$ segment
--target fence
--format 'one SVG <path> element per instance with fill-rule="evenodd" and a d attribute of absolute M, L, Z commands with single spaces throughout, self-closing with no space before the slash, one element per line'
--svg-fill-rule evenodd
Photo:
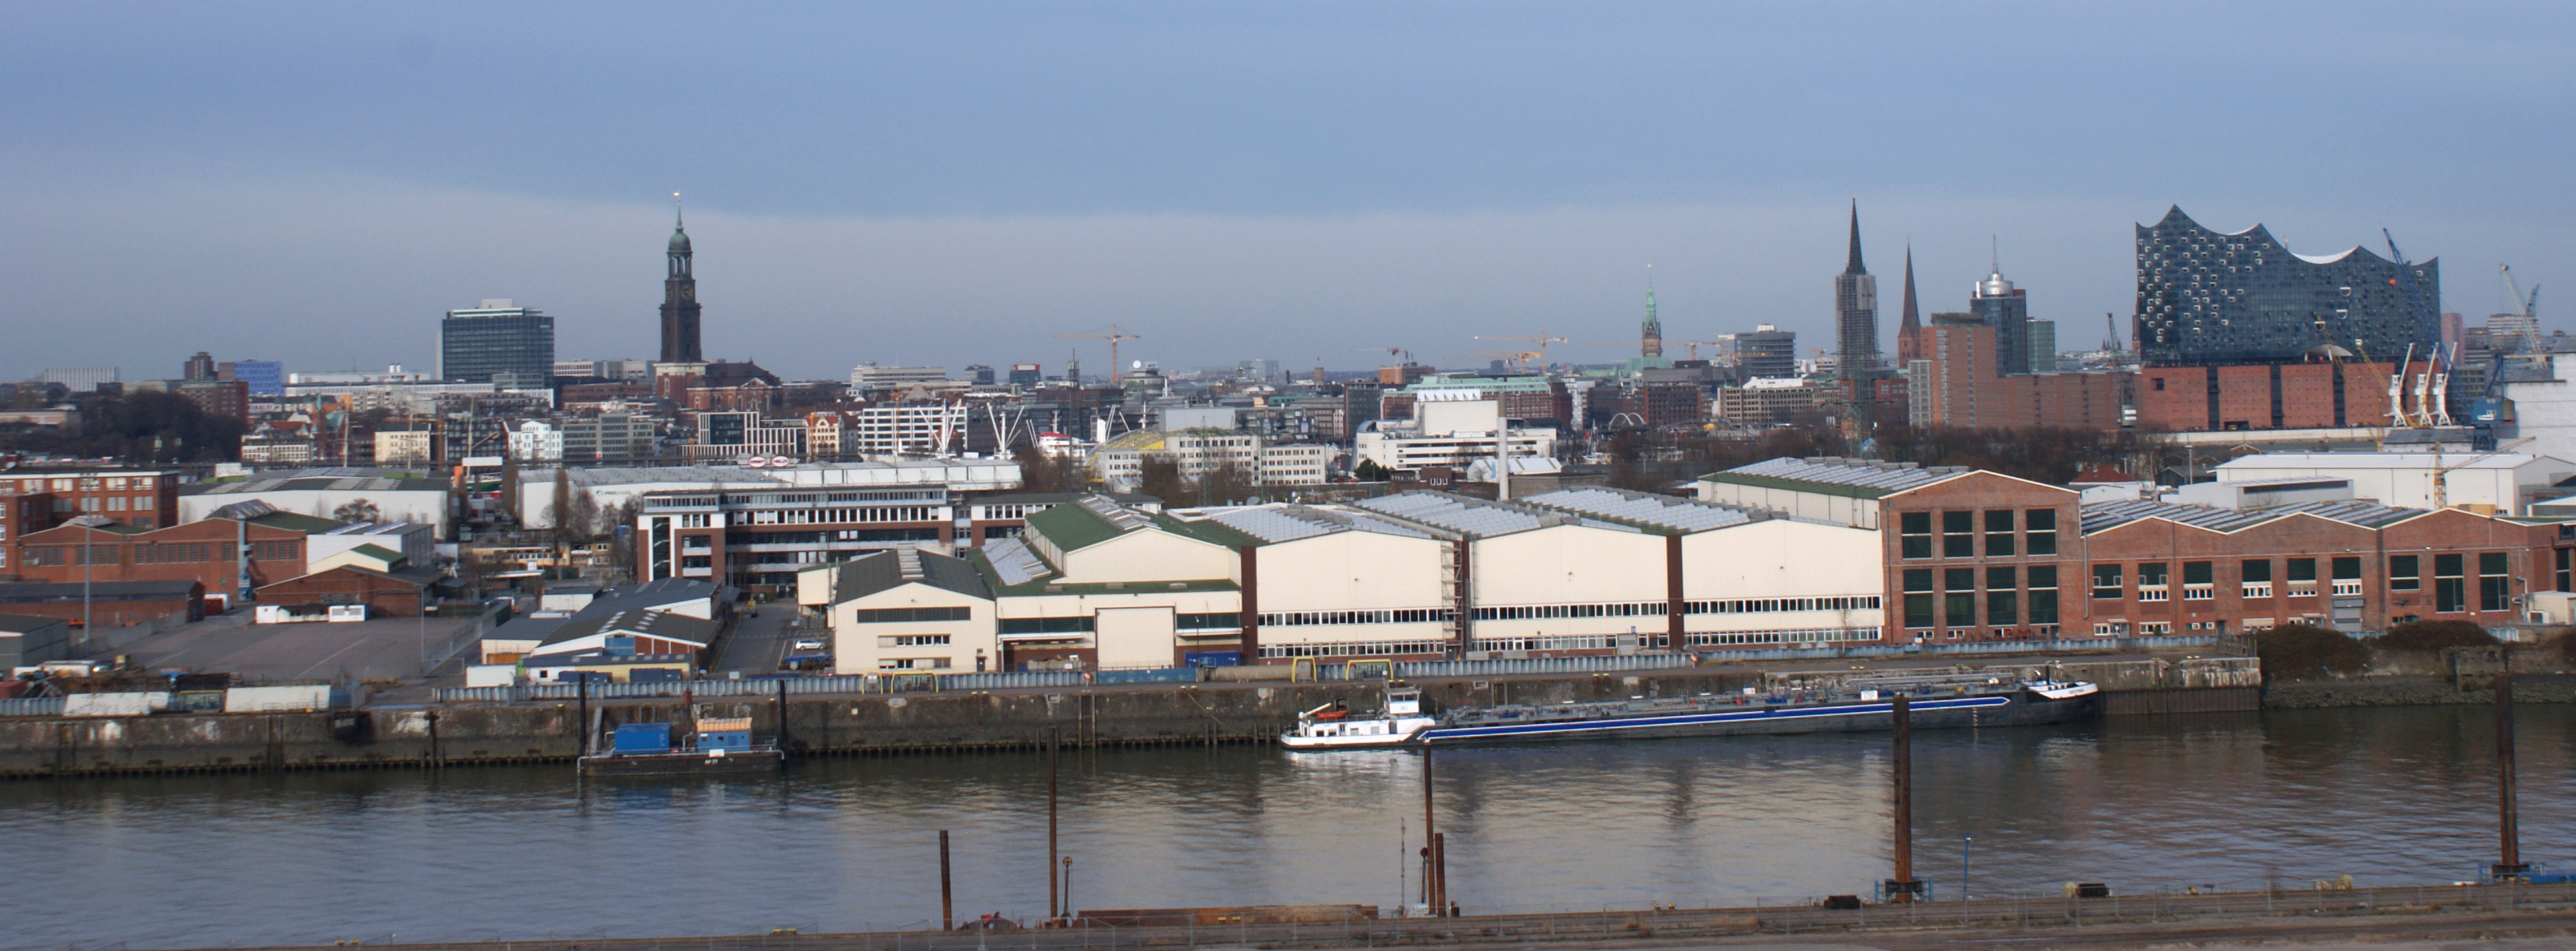
<path fill-rule="evenodd" d="M 59 716 L 63 711 L 65 698 L 58 696 L 48 697 L 31 697 L 0 699 L 0 716 Z"/>
<path fill-rule="evenodd" d="M 424 641 L 421 659 L 421 676 L 425 678 L 468 649 L 478 648 L 480 643 L 499 623 L 498 617 L 506 608 L 487 605 L 470 623 L 460 625 L 435 642 Z M 429 618 L 425 616 L 418 622 L 425 625 Z"/>
<path fill-rule="evenodd" d="M 1933 656 L 2014 655 L 2081 650 L 2123 652 L 2144 650 L 2236 646 L 2245 642 L 2240 638 L 2217 635 L 2186 636 L 2078 638 L 1945 644 L 1879 645 L 1804 649 L 1721 649 L 1707 654 L 1712 659 L 1730 661 L 1813 660 Z"/>
<path fill-rule="evenodd" d="M 1493 676 L 1499 675 L 1615 672 L 1670 669 L 1694 666 L 1693 655 L 1676 653 L 1544 658 L 1405 662 L 1394 665 L 1395 676 L 1402 678 Z"/>

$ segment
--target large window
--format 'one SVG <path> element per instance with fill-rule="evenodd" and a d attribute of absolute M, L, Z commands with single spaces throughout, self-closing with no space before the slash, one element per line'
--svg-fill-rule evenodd
<path fill-rule="evenodd" d="M 2138 566 L 2138 599 L 2143 602 L 2169 600 L 2169 565 L 2165 563 L 2143 563 Z"/>
<path fill-rule="evenodd" d="M 1943 583 L 1945 598 L 1943 624 L 1948 627 L 1972 627 L 1977 624 L 1976 607 L 1976 573 L 1974 568 L 1945 569 Z"/>
<path fill-rule="evenodd" d="M 2214 598 L 2214 563 L 2207 561 L 2189 561 L 2183 563 L 2184 596 L 2186 600 L 2209 600 Z"/>
<path fill-rule="evenodd" d="M 2479 611 L 2505 611 L 2510 597 L 2508 559 L 2506 554 L 2499 552 L 2479 553 L 2478 559 L 2479 575 Z"/>
<path fill-rule="evenodd" d="M 2122 566 L 2117 564 L 2096 564 L 2092 570 L 2092 598 L 2105 600 L 2119 599 L 2124 596 L 2124 583 L 2122 575 Z"/>
<path fill-rule="evenodd" d="M 1991 626 L 2004 627 L 2018 624 L 2017 569 L 2011 566 L 1989 567 L 1986 573 L 1987 623 Z M 2009 520 L 2010 512 L 2004 513 Z"/>
<path fill-rule="evenodd" d="M 2273 564 L 2269 559 L 2243 560 L 2240 565 L 2241 596 L 2245 598 L 2268 598 L 2272 596 Z"/>
<path fill-rule="evenodd" d="M 1931 628 L 1936 626 L 1934 577 L 1932 569 L 1906 569 L 1902 575 L 1904 594 L 1904 625 L 1908 628 Z"/>
<path fill-rule="evenodd" d="M 2027 571 L 2029 623 L 2036 625 L 2052 625 L 2058 623 L 2058 602 L 2057 598 L 2058 570 L 2055 565 L 2033 565 Z"/>
<path fill-rule="evenodd" d="M 2398 555 L 2389 557 L 2389 586 L 2391 590 L 2420 590 L 2420 563 L 2419 556 L 2411 555 Z"/>
<path fill-rule="evenodd" d="M 1942 512 L 1943 526 L 1943 556 L 1949 558 L 1970 558 L 1975 556 L 1974 513 L 1966 511 Z"/>
<path fill-rule="evenodd" d="M 2576 552 L 2576 550 L 2560 548 L 2554 551 L 2555 565 L 2555 586 L 2553 590 L 2563 592 L 2576 591 L 2576 572 L 2571 572 L 2571 552 Z"/>
<path fill-rule="evenodd" d="M 1901 557 L 1907 559 L 1920 559 L 1932 557 L 1931 512 L 1905 512 L 1900 514 L 1900 535 Z"/>
<path fill-rule="evenodd" d="M 2035 556 L 2052 555 L 2057 553 L 2056 536 L 2056 509 L 2034 509 L 2025 512 L 2025 553 Z"/>
<path fill-rule="evenodd" d="M 2000 510 L 1990 510 L 1984 513 L 1986 556 L 1991 557 L 2010 557 L 2016 554 L 2015 525 L 2015 513 L 2012 509 Z"/>
<path fill-rule="evenodd" d="M 2456 613 L 2466 610 L 2466 588 L 2464 574 L 2464 555 L 2454 553 L 2434 555 L 2436 613 Z"/>

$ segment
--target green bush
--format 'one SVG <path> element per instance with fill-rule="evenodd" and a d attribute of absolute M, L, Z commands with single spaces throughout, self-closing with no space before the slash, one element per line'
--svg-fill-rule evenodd
<path fill-rule="evenodd" d="M 2447 647 L 2492 646 L 2497 643 L 2482 627 L 2466 621 L 2413 621 L 2396 625 L 2385 635 L 2372 642 L 2374 648 L 2386 651 L 2435 651 Z"/>
<path fill-rule="evenodd" d="M 2359 641 L 2340 632 L 2303 624 L 2290 624 L 2259 632 L 2256 636 L 2256 650 L 2264 677 L 2268 681 L 2357 674 L 2367 668 L 2371 651 Z"/>

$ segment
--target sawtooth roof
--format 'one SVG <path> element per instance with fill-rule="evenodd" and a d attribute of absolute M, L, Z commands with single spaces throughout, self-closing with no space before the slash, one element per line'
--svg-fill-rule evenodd
<path fill-rule="evenodd" d="M 1679 497 L 1604 487 L 1581 487 L 1541 493 L 1520 499 L 1522 503 L 1628 524 L 1660 532 L 1684 534 L 1744 524 L 1769 516 L 1737 508 Z"/>
<path fill-rule="evenodd" d="M 2393 507 L 2366 500 L 2321 501 L 2251 510 L 2240 510 L 2146 500 L 2135 500 L 2087 504 L 2081 509 L 2081 531 L 2090 534 L 2143 520 L 2160 519 L 2222 533 L 2230 533 L 2287 517 L 2305 514 L 2372 529 L 2384 528 L 2427 514 L 2429 510 Z"/>
<path fill-rule="evenodd" d="M 1839 457 L 1781 457 L 1702 476 L 1700 480 L 1874 499 L 1963 476 L 1973 470 L 1959 466 L 1922 467 L 1912 463 L 1895 463 Z"/>

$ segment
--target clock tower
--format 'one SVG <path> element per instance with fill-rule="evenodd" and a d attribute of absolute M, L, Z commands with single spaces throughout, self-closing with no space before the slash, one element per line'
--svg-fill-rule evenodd
<path fill-rule="evenodd" d="M 665 284 L 665 300 L 661 308 L 661 340 L 660 361 L 667 363 L 688 363 L 703 362 L 700 334 L 701 309 L 695 295 L 691 243 L 676 207 L 679 195 L 675 193 L 675 230 L 668 243 L 668 268 Z"/>

